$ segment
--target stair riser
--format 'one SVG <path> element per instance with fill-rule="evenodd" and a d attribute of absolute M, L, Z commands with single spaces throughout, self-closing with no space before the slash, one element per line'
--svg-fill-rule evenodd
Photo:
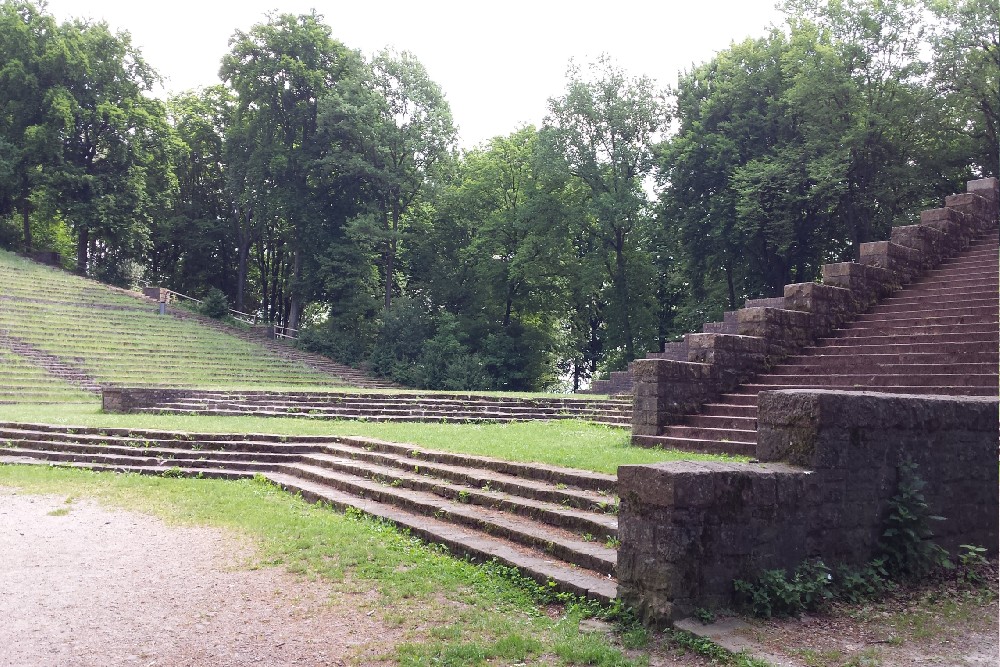
<path fill-rule="evenodd" d="M 690 427 L 701 429 L 732 429 L 738 431 L 754 431 L 757 427 L 756 417 L 737 417 L 717 416 L 707 415 L 703 413 L 701 414 L 688 417 L 684 425 Z"/>

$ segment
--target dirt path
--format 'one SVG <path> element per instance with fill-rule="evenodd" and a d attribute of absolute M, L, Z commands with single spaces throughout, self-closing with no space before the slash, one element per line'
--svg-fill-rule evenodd
<path fill-rule="evenodd" d="M 86 499 L 67 503 L 65 497 L 22 495 L 0 489 L 0 665 L 13 667 L 118 665 L 153 666 L 215 665 L 306 666 L 345 665 L 350 657 L 374 663 L 374 652 L 389 647 L 394 634 L 346 599 L 331 600 L 323 586 L 302 581 L 276 568 L 249 570 L 236 568 L 252 554 L 250 548 L 217 529 L 166 526 L 161 520 L 140 514 L 108 510 Z"/>

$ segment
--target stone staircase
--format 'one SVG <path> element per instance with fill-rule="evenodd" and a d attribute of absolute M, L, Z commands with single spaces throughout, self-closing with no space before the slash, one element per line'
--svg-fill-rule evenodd
<path fill-rule="evenodd" d="M 551 581 L 558 589 L 606 602 L 616 598 L 615 571 L 618 534 L 616 476 L 532 463 L 528 464 L 430 450 L 414 446 L 353 437 L 200 434 L 130 429 L 98 429 L 0 422 L 0 463 L 55 465 L 165 476 L 189 476 L 234 479 L 260 476 L 307 499 L 341 508 L 352 507 L 369 515 L 386 519 L 422 538 L 447 545 L 452 553 L 482 560 L 497 559 L 542 583 Z"/>
<path fill-rule="evenodd" d="M 637 444 L 700 451 L 752 455 L 756 447 L 756 408 L 758 392 L 782 389 L 828 389 L 916 394 L 991 396 L 998 395 L 998 256 L 1000 245 L 996 228 L 972 242 L 967 250 L 940 265 L 844 327 L 804 349 L 734 391 L 705 404 L 699 413 L 686 416 L 680 423 L 665 427 L 660 435 L 635 435 L 633 441 Z"/>
<path fill-rule="evenodd" d="M 226 416 L 246 416 L 298 417 L 317 419 L 362 419 L 370 421 L 441 422 L 483 423 L 567 419 L 579 419 L 614 427 L 629 427 L 631 423 L 631 399 L 527 398 L 471 394 L 267 391 L 149 391 L 140 389 L 110 388 L 105 393 L 105 409 L 109 411 Z"/>

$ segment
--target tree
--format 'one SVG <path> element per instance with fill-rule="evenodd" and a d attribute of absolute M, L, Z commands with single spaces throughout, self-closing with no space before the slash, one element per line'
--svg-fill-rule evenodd
<path fill-rule="evenodd" d="M 65 83 L 69 95 L 63 108 L 65 125 L 60 129 L 63 161 L 51 180 L 68 220 L 77 235 L 77 270 L 121 282 L 127 279 L 121 272 L 127 263 L 141 257 L 147 241 L 153 210 L 163 210 L 175 186 L 167 146 L 171 139 L 163 103 L 146 96 L 158 77 L 131 43 L 128 33 L 112 33 L 106 24 L 76 21 L 62 25 L 67 55 Z M 96 252 L 100 259 L 94 267 L 89 267 L 90 256 Z"/>
<path fill-rule="evenodd" d="M 544 130 L 549 145 L 574 178 L 584 184 L 589 192 L 588 212 L 594 223 L 592 231 L 608 254 L 605 263 L 607 277 L 612 289 L 607 309 L 609 320 L 608 338 L 612 347 L 620 348 L 622 357 L 616 365 L 629 361 L 652 344 L 656 329 L 651 285 L 652 259 L 647 250 L 652 233 L 650 205 L 643 183 L 654 166 L 653 145 L 666 126 L 668 118 L 664 94 L 647 77 L 631 78 L 604 55 L 586 74 L 577 66 L 571 63 L 567 76 L 567 89 L 563 96 L 550 99 Z"/>
<path fill-rule="evenodd" d="M 322 120 L 326 141 L 330 147 L 323 167 L 343 177 L 352 177 L 363 182 L 366 210 L 355 219 L 353 234 L 364 239 L 377 250 L 382 271 L 384 309 L 389 310 L 396 288 L 396 269 L 403 229 L 411 211 L 435 176 L 438 168 L 453 152 L 456 136 L 450 109 L 439 86 L 430 79 L 423 65 L 407 52 L 397 53 L 386 50 L 376 55 L 369 66 L 366 78 L 360 87 L 336 89 L 326 100 Z"/>
<path fill-rule="evenodd" d="M 64 80 L 65 51 L 63 37 L 54 18 L 32 2 L 9 0 L 0 5 L 0 213 L 16 209 L 21 213 L 23 246 L 30 251 L 33 244 L 30 219 L 33 208 L 32 197 L 45 182 L 42 170 L 58 165 L 61 151 L 59 130 L 66 125 L 65 112 L 69 102 Z"/>
<path fill-rule="evenodd" d="M 1000 4 L 995 0 L 925 0 L 928 6 L 940 20 L 932 40 L 935 55 L 934 82 L 939 93 L 944 96 L 955 111 L 951 119 L 952 141 L 958 136 L 971 142 L 969 149 L 976 157 L 975 171 L 981 176 L 1000 175 L 1000 142 L 997 137 L 1000 126 Z"/>
<path fill-rule="evenodd" d="M 219 85 L 202 90 L 173 95 L 167 102 L 168 119 L 176 135 L 174 164 L 178 183 L 177 194 L 169 209 L 161 213 L 154 222 L 151 248 L 148 254 L 147 278 L 185 293 L 201 294 L 208 286 L 220 287 L 228 296 L 236 293 L 235 259 L 233 251 L 235 207 L 227 179 L 228 167 L 225 154 L 226 135 L 229 129 L 234 101 L 230 91 Z"/>
<path fill-rule="evenodd" d="M 230 41 L 231 50 L 224 58 L 219 75 L 232 87 L 237 100 L 233 123 L 234 140 L 228 157 L 237 177 L 230 182 L 239 187 L 236 199 L 242 212 L 237 217 L 256 221 L 260 233 L 256 256 L 260 290 L 266 316 L 273 321 L 281 321 L 291 328 L 297 328 L 307 296 L 302 288 L 304 262 L 309 248 L 310 227 L 320 219 L 315 194 L 309 176 L 319 148 L 316 139 L 319 99 L 337 85 L 350 65 L 351 55 L 331 35 L 331 30 L 315 12 L 305 15 L 270 15 L 267 22 L 256 25 L 247 32 L 237 31 Z"/>

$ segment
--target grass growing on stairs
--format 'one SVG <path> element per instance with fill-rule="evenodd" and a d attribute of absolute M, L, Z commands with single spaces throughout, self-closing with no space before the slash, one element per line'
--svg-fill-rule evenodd
<path fill-rule="evenodd" d="M 546 464 L 614 474 L 619 465 L 652 463 L 673 460 L 738 460 L 731 457 L 635 447 L 630 445 L 628 431 L 571 420 L 499 424 L 383 423 L 352 420 L 317 421 L 289 418 L 237 417 L 102 414 L 97 405 L 19 406 L 0 406 L 0 421 L 13 421 L 94 427 L 172 430 L 202 433 L 265 433 L 279 435 L 354 435 L 412 444 L 434 449 L 499 458 L 514 461 Z"/>
<path fill-rule="evenodd" d="M 625 651 L 625 645 L 636 646 L 635 632 L 608 635 L 580 631 L 580 621 L 598 611 L 590 604 L 571 604 L 561 607 L 553 619 L 537 596 L 537 587 L 521 585 L 497 567 L 477 567 L 408 536 L 383 523 L 304 502 L 265 482 L 156 478 L 43 467 L 0 465 L 0 487 L 13 487 L 28 493 L 94 498 L 109 506 L 156 515 L 171 523 L 217 526 L 248 538 L 259 548 L 249 567 L 282 566 L 297 573 L 321 579 L 332 593 L 356 594 L 384 624 L 401 630 L 404 639 L 387 658 L 402 665 L 461 665 L 535 663 L 587 664 L 611 667 L 649 664 L 647 657 L 636 651 Z"/>

